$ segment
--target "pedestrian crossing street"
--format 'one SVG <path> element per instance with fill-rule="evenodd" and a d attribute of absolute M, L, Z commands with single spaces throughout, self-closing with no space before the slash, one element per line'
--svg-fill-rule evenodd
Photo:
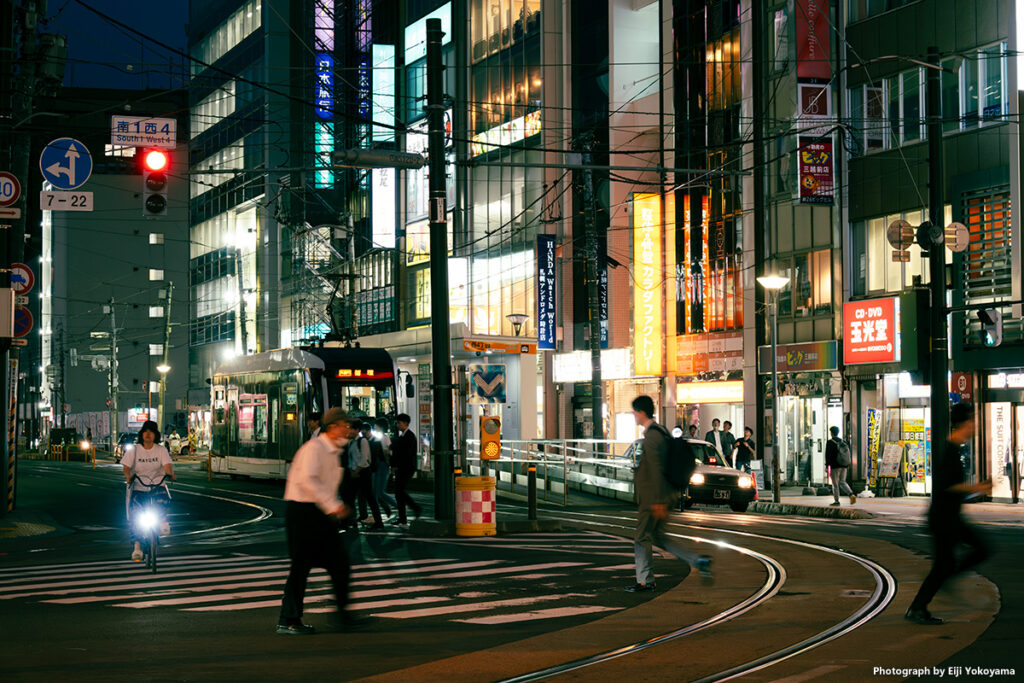
<path fill-rule="evenodd" d="M 614 612 L 637 602 L 624 600 L 621 587 L 633 577 L 633 546 L 628 539 L 590 532 L 465 539 L 416 539 L 419 549 L 434 556 L 417 559 L 374 559 L 353 563 L 349 609 L 363 615 L 393 620 L 438 619 L 484 626 Z M 264 555 L 210 553 L 161 557 L 159 573 L 150 573 L 143 565 L 121 560 L 45 565 L 0 570 L 0 605 L 7 601 L 27 601 L 73 608 L 87 606 L 129 610 L 167 609 L 193 613 L 255 613 L 261 610 L 276 616 L 289 564 L 287 558 Z M 327 574 L 316 568 L 310 576 L 305 603 L 307 614 L 334 612 L 334 600 Z M 474 546 L 470 560 L 459 559 L 461 546 Z"/>

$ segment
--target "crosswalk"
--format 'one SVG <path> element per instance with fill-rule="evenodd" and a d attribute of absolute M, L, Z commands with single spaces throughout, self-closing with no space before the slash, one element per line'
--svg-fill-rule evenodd
<path fill-rule="evenodd" d="M 353 565 L 349 609 L 369 616 L 395 620 L 437 619 L 483 626 L 601 614 L 626 608 L 619 583 L 632 576 L 632 543 L 622 538 L 589 532 L 466 539 L 419 539 L 424 556 L 416 559 L 368 559 Z M 243 553 L 205 553 L 161 557 L 160 573 L 152 574 L 141 565 L 119 560 L 46 565 L 0 569 L 0 602 L 23 601 L 77 608 L 86 606 L 130 610 L 173 610 L 195 613 L 244 613 L 276 612 L 289 565 L 287 558 Z M 310 577 L 306 598 L 306 613 L 326 613 L 334 610 L 329 576 L 316 569 Z M 467 555 L 460 546 L 474 546 L 469 559 L 458 559 Z"/>

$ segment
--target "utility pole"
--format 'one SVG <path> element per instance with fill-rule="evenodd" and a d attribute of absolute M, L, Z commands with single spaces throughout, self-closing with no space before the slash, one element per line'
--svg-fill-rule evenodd
<path fill-rule="evenodd" d="M 585 247 L 585 262 L 587 286 L 589 325 L 589 342 L 592 369 L 591 376 L 591 400 L 593 425 L 592 438 L 601 440 L 605 438 L 603 415 L 603 404 L 601 354 L 601 328 L 600 317 L 599 272 L 600 252 L 596 224 L 596 201 L 593 188 L 593 170 L 588 167 L 591 162 L 592 138 L 588 138 L 584 143 L 582 158 L 584 166 L 583 173 L 583 184 Z"/>
<path fill-rule="evenodd" d="M 64 327 L 62 321 L 58 326 L 59 350 L 59 393 L 60 401 L 59 405 L 60 417 L 60 426 L 62 429 L 66 427 L 66 365 L 65 361 L 66 353 Z"/>
<path fill-rule="evenodd" d="M 944 235 L 944 203 L 943 191 L 944 177 L 942 147 L 943 137 L 941 107 L 941 89 L 940 80 L 942 72 L 938 47 L 928 47 L 928 61 L 932 68 L 927 69 L 926 91 L 929 162 L 929 175 L 930 231 L 920 230 L 918 236 L 928 238 L 928 245 L 922 242 L 921 247 L 929 251 L 929 264 L 931 299 L 931 329 L 932 341 L 930 357 L 931 369 L 931 433 L 933 458 L 949 434 L 948 352 L 945 253 L 943 241 Z"/>
<path fill-rule="evenodd" d="M 111 355 L 110 364 L 110 392 L 112 416 L 111 423 L 111 450 L 116 444 L 116 440 L 119 436 L 118 422 L 119 418 L 118 393 L 119 385 L 117 351 L 117 334 L 115 310 L 115 301 L 111 297 L 109 305 L 109 309 L 111 325 L 111 342 L 110 351 Z"/>
<path fill-rule="evenodd" d="M 435 516 L 438 521 L 450 521 L 455 519 L 454 500 L 453 391 L 450 344 L 450 318 L 448 288 L 447 214 L 444 122 L 443 71 L 441 44 L 443 35 L 440 18 L 427 19 L 427 96 L 430 242 L 433 389 L 434 409 L 434 437 L 431 444 L 435 469 Z"/>
<path fill-rule="evenodd" d="M 166 378 L 168 370 L 169 347 L 171 328 L 171 309 L 174 285 L 172 281 L 168 283 L 167 297 L 165 309 L 165 325 L 163 346 L 162 363 L 163 371 L 160 371 L 160 390 L 158 408 L 158 427 L 162 430 L 165 425 L 165 404 Z"/>

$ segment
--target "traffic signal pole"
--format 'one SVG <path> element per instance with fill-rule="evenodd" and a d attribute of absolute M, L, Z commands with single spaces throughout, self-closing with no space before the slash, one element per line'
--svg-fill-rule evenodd
<path fill-rule="evenodd" d="M 442 40 L 441 19 L 430 18 L 426 26 L 428 153 L 429 185 L 429 210 L 431 289 L 434 434 L 431 444 L 435 474 L 435 516 L 438 521 L 451 521 L 455 519 L 454 499 L 453 388 L 451 362 L 448 281 L 447 210 L 443 86 Z"/>
<path fill-rule="evenodd" d="M 933 458 L 937 456 L 949 433 L 949 425 L 948 354 L 945 251 L 942 238 L 944 231 L 944 198 L 943 194 L 944 174 L 942 148 L 943 135 L 941 105 L 941 64 L 937 47 L 928 47 L 928 61 L 932 68 L 927 69 L 926 91 L 928 148 L 929 152 L 929 217 L 933 227 L 931 243 L 929 247 L 929 264 L 931 299 L 931 331 L 932 335 L 930 360 L 931 374 L 931 433 Z"/>

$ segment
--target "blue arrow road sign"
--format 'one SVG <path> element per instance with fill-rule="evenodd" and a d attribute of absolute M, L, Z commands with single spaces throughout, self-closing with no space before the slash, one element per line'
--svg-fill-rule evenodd
<path fill-rule="evenodd" d="M 56 190 L 73 190 L 84 184 L 90 177 L 93 165 L 91 156 L 85 145 L 79 141 L 71 138 L 60 138 L 50 142 L 43 150 L 40 157 L 40 167 L 44 180 L 52 184 Z"/>

